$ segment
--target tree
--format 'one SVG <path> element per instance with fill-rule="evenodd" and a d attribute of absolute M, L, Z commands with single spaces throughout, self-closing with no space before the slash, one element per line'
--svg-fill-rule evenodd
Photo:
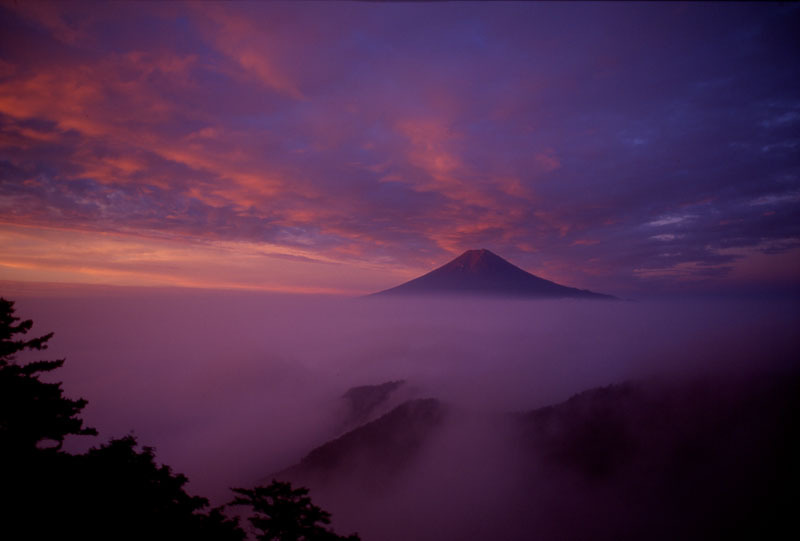
<path fill-rule="evenodd" d="M 66 435 L 97 435 L 96 430 L 83 426 L 83 420 L 77 416 L 88 402 L 84 399 L 72 400 L 65 398 L 60 383 L 45 383 L 39 379 L 40 373 L 50 372 L 62 366 L 65 360 L 45 361 L 36 361 L 25 364 L 15 362 L 16 354 L 25 350 L 45 350 L 53 332 L 27 340 L 22 337 L 29 332 L 33 324 L 31 320 L 22 321 L 14 315 L 14 302 L 0 298 L 0 455 L 12 456 L 29 453 L 36 449 L 51 447 L 59 451 Z"/>
<path fill-rule="evenodd" d="M 45 350 L 53 332 L 30 340 L 24 337 L 32 328 L 33 322 L 14 317 L 14 302 L 0 298 L 0 538 L 8 532 L 15 532 L 23 539 L 57 539 L 61 538 L 134 540 L 149 539 L 181 539 L 227 541 L 243 541 L 246 536 L 237 519 L 224 515 L 224 506 L 206 511 L 208 499 L 187 494 L 184 487 L 188 480 L 184 475 L 173 473 L 170 466 L 156 464 L 154 449 L 144 446 L 140 450 L 133 435 L 112 440 L 83 454 L 74 455 L 61 450 L 67 435 L 97 435 L 97 430 L 85 426 L 79 415 L 88 402 L 84 399 L 72 400 L 64 396 L 61 382 L 48 384 L 39 379 L 40 374 L 50 372 L 64 365 L 64 360 L 17 363 L 15 355 L 26 350 Z M 236 489 L 236 505 L 252 504 L 255 514 L 250 520 L 262 533 L 261 539 L 278 539 L 282 541 L 345 540 L 358 541 L 357 535 L 341 538 L 323 526 L 330 524 L 330 514 L 313 505 L 306 489 L 292 489 L 289 483 L 276 483 L 268 487 L 258 487 L 252 490 Z"/>
<path fill-rule="evenodd" d="M 341 540 L 356 541 L 360 539 L 356 533 L 346 537 L 341 537 L 325 527 L 330 524 L 330 514 L 313 504 L 306 488 L 293 489 L 290 483 L 273 480 L 271 484 L 250 489 L 237 488 L 232 490 L 238 495 L 230 505 L 250 505 L 254 514 L 248 519 L 257 531 L 257 539 L 264 541 L 326 541 Z"/>
<path fill-rule="evenodd" d="M 111 441 L 78 456 L 61 451 L 63 442 L 67 435 L 97 435 L 96 429 L 86 427 L 79 415 L 88 402 L 84 399 L 72 400 L 64 396 L 61 382 L 49 384 L 38 379 L 40 375 L 62 367 L 64 360 L 17 363 L 16 354 L 28 350 L 44 350 L 53 333 L 30 339 L 24 338 L 34 323 L 14 316 L 14 302 L 0 298 L 0 534 L 15 531 L 23 538 L 40 539 L 71 537 L 86 539 L 181 539 L 242 541 L 245 536 L 236 519 L 230 519 L 219 509 L 203 512 L 208 505 L 208 499 L 188 495 L 184 489 L 187 478 L 155 463 L 154 451 L 147 446 L 138 451 L 136 441 L 132 436 Z"/>
<path fill-rule="evenodd" d="M 146 445 L 139 450 L 134 436 L 126 436 L 109 442 L 76 457 L 77 465 L 73 468 L 64 499 L 67 511 L 65 521 L 73 521 L 71 530 L 91 534 L 89 537 L 123 539 L 177 539 L 242 541 L 246 535 L 238 524 L 238 519 L 229 519 L 219 507 L 206 512 L 209 502 L 206 498 L 187 494 L 184 487 L 188 480 L 186 476 L 174 473 L 169 466 L 156 464 L 154 450 Z"/>

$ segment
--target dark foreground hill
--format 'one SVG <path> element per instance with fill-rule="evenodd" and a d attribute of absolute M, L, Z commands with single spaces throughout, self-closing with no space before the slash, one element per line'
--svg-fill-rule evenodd
<path fill-rule="evenodd" d="M 538 298 L 567 298 L 614 299 L 614 297 L 585 290 L 564 286 L 536 276 L 512 264 L 488 250 L 468 250 L 452 261 L 422 276 L 390 289 L 379 292 L 373 295 L 388 296 L 416 295 L 420 296 L 441 295 L 487 295 L 509 297 Z"/>
<path fill-rule="evenodd" d="M 799 448 L 796 424 L 800 394 L 799 378 L 760 377 L 753 379 L 698 379 L 679 383 L 630 383 L 584 392 L 559 405 L 518 416 L 520 447 L 536 458 L 518 471 L 527 493 L 535 495 L 544 478 L 557 484 L 549 498 L 533 497 L 528 504 L 528 512 L 539 522 L 546 539 L 634 540 L 782 538 L 781 528 L 798 529 L 788 522 L 793 513 L 788 495 L 799 479 L 795 461 Z"/>

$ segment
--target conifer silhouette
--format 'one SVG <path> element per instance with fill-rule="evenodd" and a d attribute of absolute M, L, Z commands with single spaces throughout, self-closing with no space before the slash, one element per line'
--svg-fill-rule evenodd
<path fill-rule="evenodd" d="M 31 320 L 22 321 L 14 315 L 14 302 L 0 297 L 0 454 L 10 458 L 15 455 L 31 453 L 36 449 L 44 450 L 48 448 L 60 449 L 66 435 L 97 435 L 96 429 L 85 427 L 78 415 L 88 402 L 84 399 L 72 400 L 64 397 L 61 383 L 45 383 L 39 379 L 40 374 L 52 371 L 64 365 L 64 359 L 49 361 L 35 361 L 24 364 L 16 363 L 16 354 L 25 350 L 45 350 L 54 333 L 26 340 L 23 336 L 31 330 L 33 324 Z"/>
<path fill-rule="evenodd" d="M 25 336 L 33 326 L 32 320 L 22 320 L 14 315 L 14 302 L 0 297 L 0 539 L 162 540 L 191 539 L 197 541 L 243 541 L 247 536 L 237 520 L 224 514 L 225 506 L 206 510 L 210 502 L 206 498 L 189 495 L 184 488 L 188 477 L 173 472 L 169 466 L 156 464 L 154 448 L 140 447 L 133 435 L 115 439 L 77 456 L 61 450 L 66 436 L 95 436 L 98 431 L 85 425 L 79 415 L 88 401 L 65 398 L 61 382 L 47 384 L 38 377 L 63 366 L 65 360 L 17 362 L 16 355 L 27 350 L 45 350 L 53 332 L 29 340 Z M 330 514 L 311 503 L 307 489 L 292 489 L 290 483 L 276 483 L 268 487 L 236 490 L 235 505 L 252 505 L 254 514 L 250 521 L 261 531 L 260 539 L 311 541 L 358 540 L 357 535 L 341 538 L 325 527 L 330 521 Z"/>
<path fill-rule="evenodd" d="M 290 483 L 273 480 L 271 484 L 250 489 L 237 488 L 232 490 L 238 495 L 230 505 L 248 505 L 252 507 L 253 513 L 249 520 L 257 532 L 257 538 L 261 541 L 333 541 L 337 540 L 356 541 L 360 539 L 356 533 L 346 537 L 341 537 L 326 527 L 330 524 L 330 514 L 313 504 L 306 488 L 293 489 Z"/>

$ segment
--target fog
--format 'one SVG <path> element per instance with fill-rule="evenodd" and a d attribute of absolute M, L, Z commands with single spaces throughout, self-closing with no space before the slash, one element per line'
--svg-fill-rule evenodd
<path fill-rule="evenodd" d="M 331 512 L 342 534 L 358 530 L 364 539 L 489 538 L 500 517 L 529 514 L 533 499 L 514 511 L 490 493 L 504 493 L 521 483 L 518 471 L 506 466 L 521 460 L 506 434 L 511 429 L 505 413 L 527 411 L 564 401 L 585 389 L 628 381 L 671 380 L 732 376 L 748 382 L 762 374 L 795 372 L 800 314 L 794 300 L 524 301 L 473 299 L 352 299 L 170 289 L 87 289 L 59 295 L 14 296 L 18 316 L 34 320 L 33 335 L 56 331 L 49 350 L 21 359 L 66 357 L 66 364 L 52 376 L 63 382 L 66 396 L 90 401 L 82 417 L 100 432 L 100 438 L 72 438 L 66 446 L 75 451 L 133 432 L 141 444 L 155 447 L 158 460 L 189 476 L 188 491 L 209 497 L 215 505 L 230 500 L 229 486 L 249 487 L 299 462 L 311 449 L 341 434 L 343 418 L 342 395 L 351 387 L 400 380 L 407 382 L 383 411 L 407 398 L 436 398 L 448 407 L 444 422 L 406 471 L 366 488 L 357 482 L 312 486 L 312 497 Z"/>

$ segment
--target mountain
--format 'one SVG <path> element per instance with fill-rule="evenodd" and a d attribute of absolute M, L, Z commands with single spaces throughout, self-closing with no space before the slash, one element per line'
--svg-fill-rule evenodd
<path fill-rule="evenodd" d="M 362 424 L 373 416 L 380 407 L 386 404 L 392 394 L 400 387 L 404 385 L 405 381 L 401 380 L 387 382 L 377 385 L 366 385 L 350 388 L 342 397 L 347 405 L 347 417 L 345 422 L 345 426 L 353 427 Z"/>
<path fill-rule="evenodd" d="M 800 379 L 795 373 L 716 377 L 705 376 L 628 382 L 586 390 L 560 403 L 523 412 L 485 414 L 429 399 L 407 401 L 386 414 L 312 450 L 296 465 L 275 475 L 280 479 L 311 488 L 314 499 L 333 512 L 341 529 L 357 529 L 366 539 L 385 541 L 412 539 L 423 541 L 496 539 L 526 541 L 534 537 L 546 541 L 589 539 L 603 541 L 798 538 L 793 495 L 799 480 L 795 457 L 800 451 L 796 420 L 800 399 Z"/>
<path fill-rule="evenodd" d="M 322 480 L 330 480 L 365 475 L 373 481 L 392 478 L 402 473 L 403 468 L 414 460 L 432 435 L 440 428 L 445 419 L 446 407 L 433 398 L 408 400 L 384 415 L 312 450 L 296 465 L 275 475 L 303 484 L 313 484 Z"/>
<path fill-rule="evenodd" d="M 452 261 L 422 276 L 390 289 L 379 292 L 373 295 L 433 295 L 474 294 L 513 297 L 560 298 L 564 297 L 602 299 L 615 299 L 615 297 L 561 285 L 536 276 L 512 264 L 488 250 L 468 250 Z"/>
<path fill-rule="evenodd" d="M 800 532 L 794 520 L 791 495 L 798 480 L 798 470 L 792 467 L 799 449 L 795 419 L 800 404 L 797 374 L 751 374 L 623 383 L 585 391 L 562 403 L 519 414 L 516 444 L 526 455 L 538 459 L 520 467 L 519 478 L 539 479 L 543 470 L 560 487 L 538 503 L 541 520 L 535 520 L 540 539 L 648 540 L 753 538 L 776 538 L 783 527 Z M 584 502 L 584 508 L 576 507 L 576 501 Z"/>

